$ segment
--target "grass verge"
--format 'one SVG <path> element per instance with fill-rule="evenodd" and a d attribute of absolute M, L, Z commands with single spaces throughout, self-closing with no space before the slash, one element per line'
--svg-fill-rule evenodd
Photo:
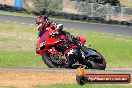
<path fill-rule="evenodd" d="M 87 84 L 82 86 L 75 84 L 58 84 L 54 85 L 47 85 L 43 86 L 45 85 L 36 86 L 36 88 L 131 88 L 132 86 L 131 85 L 127 85 L 113 84 Z"/>
<path fill-rule="evenodd" d="M 35 54 L 35 43 L 37 40 L 37 30 L 35 30 L 35 27 L 31 26 L 24 25 L 12 24 L 5 24 L 0 22 L 0 67 L 3 68 L 17 68 L 32 67 L 41 68 L 45 67 L 45 66 L 42 61 L 40 56 L 39 58 L 39 56 Z"/>
<path fill-rule="evenodd" d="M 0 10 L 0 14 L 7 15 L 19 16 L 26 17 L 30 17 L 37 18 L 37 16 L 30 14 L 25 13 L 13 12 L 6 11 Z"/>
<path fill-rule="evenodd" d="M 39 68 L 43 68 L 47 66 L 43 63 L 43 62 L 40 56 L 35 54 L 35 44 L 37 40 L 37 31 L 35 26 L 24 25 L 14 24 L 13 23 L 7 24 L 0 22 L 0 67 L 3 68 L 23 68 L 28 67 Z M 76 36 L 79 35 L 83 35 L 85 36 L 87 41 L 86 44 L 87 45 L 92 45 L 91 47 L 97 50 L 102 53 L 102 54 L 105 58 L 107 63 L 107 68 L 132 68 L 132 63 L 131 65 L 132 59 L 132 37 L 128 36 L 121 36 L 104 34 L 95 32 L 78 30 L 72 29 L 68 29 L 70 30 L 65 30 L 69 32 Z"/>

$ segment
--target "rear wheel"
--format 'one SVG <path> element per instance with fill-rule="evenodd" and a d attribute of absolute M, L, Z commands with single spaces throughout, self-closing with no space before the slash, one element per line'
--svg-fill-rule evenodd
<path fill-rule="evenodd" d="M 95 50 L 94 51 L 96 52 L 97 56 L 95 57 L 91 57 L 92 60 L 90 62 L 92 70 L 93 69 L 105 70 L 106 66 L 106 62 L 104 58 L 100 53 Z M 93 50 L 93 49 L 92 48 L 92 50 Z"/>

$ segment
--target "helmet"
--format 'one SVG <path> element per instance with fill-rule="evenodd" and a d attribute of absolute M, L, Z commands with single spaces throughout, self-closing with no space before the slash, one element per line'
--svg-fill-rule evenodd
<path fill-rule="evenodd" d="M 38 24 L 38 27 L 37 27 L 41 32 L 42 29 L 47 27 L 48 25 L 46 24 L 49 24 L 48 21 L 49 20 L 47 16 L 43 16 L 43 14 L 41 17 L 40 15 L 36 21 L 36 24 Z"/>
<path fill-rule="evenodd" d="M 61 30 L 63 29 L 63 25 L 62 24 L 58 24 L 56 28 L 56 30 L 62 31 Z"/>
<path fill-rule="evenodd" d="M 78 40 L 80 41 L 82 45 L 84 45 L 86 41 L 85 37 L 83 36 L 78 36 L 77 39 Z"/>
<path fill-rule="evenodd" d="M 49 20 L 47 16 L 41 15 L 41 17 L 40 15 L 36 21 L 36 24 L 40 25 L 38 24 L 43 23 L 45 24 L 48 20 Z"/>

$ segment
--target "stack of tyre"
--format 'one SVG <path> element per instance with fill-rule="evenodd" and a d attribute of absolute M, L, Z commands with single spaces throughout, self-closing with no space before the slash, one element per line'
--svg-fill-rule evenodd
<path fill-rule="evenodd" d="M 54 17 L 67 19 L 72 20 L 77 20 L 85 22 L 90 22 L 101 23 L 110 24 L 119 25 L 123 25 L 132 26 L 132 21 L 127 22 L 129 21 L 123 21 L 111 20 L 107 20 L 103 18 L 99 17 L 89 17 L 86 15 L 75 14 L 61 13 L 47 13 L 48 16 Z"/>
<path fill-rule="evenodd" d="M 26 9 L 22 7 L 15 7 L 5 4 L 0 4 L 0 10 L 8 11 L 15 12 L 26 12 Z"/>

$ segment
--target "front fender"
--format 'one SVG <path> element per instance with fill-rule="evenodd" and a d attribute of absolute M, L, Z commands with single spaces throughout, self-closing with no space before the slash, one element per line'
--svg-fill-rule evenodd
<path fill-rule="evenodd" d="M 46 49 L 43 51 L 47 51 L 51 53 L 52 54 L 58 54 L 58 51 L 53 47 L 50 49 Z"/>
<path fill-rule="evenodd" d="M 37 50 L 36 53 L 41 55 L 42 57 L 43 50 Z"/>
<path fill-rule="evenodd" d="M 89 49 L 87 49 L 86 53 L 87 51 L 87 55 L 85 56 L 89 57 L 93 56 L 91 57 L 95 56 L 94 57 L 98 56 L 98 55 L 95 50 Z"/>

